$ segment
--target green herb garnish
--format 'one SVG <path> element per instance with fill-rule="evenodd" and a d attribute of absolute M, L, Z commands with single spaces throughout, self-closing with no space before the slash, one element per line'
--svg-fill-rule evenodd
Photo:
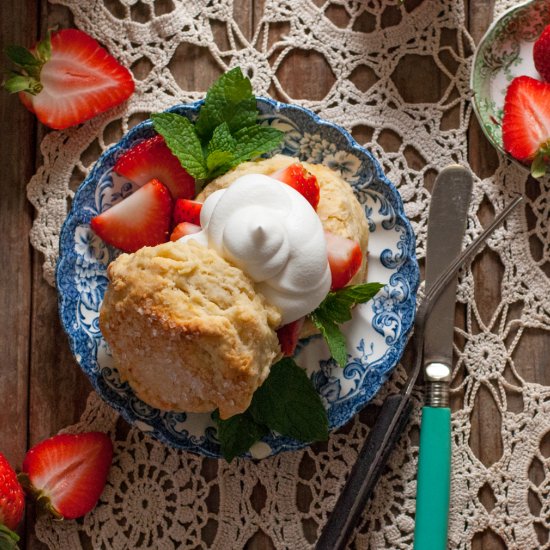
<path fill-rule="evenodd" d="M 311 320 L 320 331 L 327 343 L 332 356 L 339 366 L 344 367 L 347 361 L 347 350 L 345 337 L 341 330 L 339 325 L 351 319 L 351 310 L 357 303 L 364 303 L 372 299 L 384 285 L 377 283 L 366 283 L 347 287 L 329 293 L 323 301 L 309 316 Z"/>
<path fill-rule="evenodd" d="M 268 377 L 254 395 L 250 406 L 244 413 L 235 415 L 226 420 L 220 420 L 217 410 L 214 417 L 218 425 L 218 437 L 224 458 L 229 462 L 234 458 L 249 450 L 252 444 L 259 440 L 271 430 L 304 442 L 326 440 L 328 436 L 328 416 L 319 395 L 304 370 L 297 365 L 292 358 L 285 358 L 272 366 Z"/>
<path fill-rule="evenodd" d="M 165 140 L 170 149 L 190 175 L 195 178 L 200 186 L 245 161 L 250 160 L 272 150 L 282 142 L 284 133 L 274 128 L 261 126 L 257 123 L 258 111 L 250 80 L 243 75 L 241 69 L 237 67 L 224 74 L 210 87 L 195 124 L 191 123 L 186 117 L 172 113 L 158 113 L 152 115 L 154 128 Z"/>

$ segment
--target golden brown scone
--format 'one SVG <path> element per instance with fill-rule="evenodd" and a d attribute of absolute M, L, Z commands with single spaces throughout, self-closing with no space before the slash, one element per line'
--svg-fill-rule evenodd
<path fill-rule="evenodd" d="M 276 155 L 271 158 L 242 163 L 233 170 L 217 178 L 207 185 L 203 191 L 198 195 L 196 200 L 203 202 L 214 191 L 228 187 L 241 176 L 254 173 L 269 175 L 296 162 L 300 162 L 309 171 L 316 176 L 320 187 L 320 198 L 317 211 L 324 229 L 338 235 L 358 241 L 363 254 L 363 261 L 361 267 L 349 284 L 362 283 L 366 279 L 367 267 L 367 251 L 369 235 L 368 223 L 363 208 L 356 198 L 351 187 L 342 177 L 339 173 L 323 165 L 302 162 L 296 158 L 283 155 Z"/>
<path fill-rule="evenodd" d="M 271 364 L 279 358 L 280 350 L 275 330 L 281 319 L 278 309 L 266 303 L 262 295 L 256 293 L 250 279 L 239 269 L 228 263 L 214 251 L 191 241 L 184 243 L 172 242 L 141 249 L 133 254 L 123 254 L 108 267 L 110 282 L 100 312 L 100 328 L 112 351 L 116 366 L 123 380 L 127 380 L 139 397 L 152 406 L 165 410 L 192 412 L 208 412 L 219 408 L 222 419 L 244 411 L 249 407 L 253 393 L 268 375 Z"/>

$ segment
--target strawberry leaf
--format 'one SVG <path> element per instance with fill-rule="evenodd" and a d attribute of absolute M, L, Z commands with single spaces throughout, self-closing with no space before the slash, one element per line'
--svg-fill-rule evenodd
<path fill-rule="evenodd" d="M 172 153 L 177 157 L 181 164 L 187 171 L 190 175 L 199 180 L 205 179 L 208 175 L 208 171 L 201 143 L 196 133 L 193 125 L 186 117 L 172 113 L 160 113 L 152 115 L 154 128 L 159 134 L 163 136 Z"/>
<path fill-rule="evenodd" d="M 11 93 L 16 93 L 24 91 L 34 95 L 38 94 L 43 88 L 41 84 L 35 79 L 33 77 L 12 72 L 4 84 L 4 88 Z"/>
<path fill-rule="evenodd" d="M 22 67 L 29 66 L 37 66 L 41 64 L 40 60 L 39 60 L 27 49 L 21 46 L 15 45 L 8 45 L 5 50 L 7 56 L 13 63 Z"/>
<path fill-rule="evenodd" d="M 531 174 L 533 178 L 538 178 L 542 177 L 546 174 L 547 168 L 547 164 L 545 158 L 545 154 L 539 153 L 532 162 L 531 167 Z"/>
<path fill-rule="evenodd" d="M 9 529 L 5 526 L 0 523 L 0 550 L 17 550 L 18 548 L 17 542 L 19 542 L 20 538 L 17 534 Z"/>

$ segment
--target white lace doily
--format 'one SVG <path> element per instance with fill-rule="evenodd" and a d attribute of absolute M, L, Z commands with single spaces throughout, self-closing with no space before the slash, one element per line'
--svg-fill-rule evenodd
<path fill-rule="evenodd" d="M 152 0 L 56 0 L 71 9 L 76 25 L 98 39 L 127 67 L 146 56 L 151 71 L 137 83 L 137 91 L 128 104 L 72 130 L 49 133 L 42 143 L 43 165 L 29 183 L 27 196 L 38 211 L 31 235 L 32 245 L 45 254 L 44 276 L 52 285 L 60 227 L 71 199 L 70 182 L 81 181 L 97 157 L 97 151 L 106 149 L 114 125 L 124 132 L 138 114 L 161 110 L 178 102 L 197 99 L 203 93 L 181 90 L 168 65 L 177 46 L 184 42 L 206 48 L 222 71 L 237 64 L 250 69 L 256 94 L 265 95 L 275 89 L 281 98 L 307 106 L 362 137 L 399 189 L 417 234 L 419 258 L 423 258 L 430 184 L 439 168 L 454 161 L 467 164 L 467 131 L 471 115 L 468 82 L 473 44 L 465 29 L 463 1 L 335 0 L 266 0 L 263 16 L 251 40 L 246 39 L 235 21 L 233 0 L 162 0 L 162 16 Z M 526 194 L 526 203 L 489 242 L 490 254 L 499 264 L 500 302 L 488 320 L 477 311 L 473 271 L 467 270 L 460 284 L 459 299 L 465 306 L 466 329 L 457 329 L 456 352 L 458 358 L 453 385 L 462 407 L 453 414 L 453 473 L 449 548 L 469 548 L 474 540 L 489 529 L 508 549 L 549 548 L 550 510 L 550 460 L 540 446 L 550 426 L 550 388 L 527 381 L 515 365 L 517 351 L 528 344 L 531 330 L 550 330 L 550 287 L 547 274 L 550 263 L 550 183 L 525 185 L 525 173 L 501 160 L 494 175 L 476 182 L 467 240 L 474 238 L 481 230 L 478 211 L 489 206 L 498 211 L 517 192 Z M 81 521 L 54 522 L 42 517 L 36 524 L 37 536 L 51 548 L 79 550 L 87 537 L 93 548 L 212 548 L 225 550 L 241 548 L 259 530 L 279 549 L 310 548 L 331 510 L 368 429 L 372 407 L 323 445 L 257 462 L 237 461 L 230 465 L 169 449 L 135 429 L 118 430 L 116 414 L 93 393 L 81 421 L 69 431 L 108 430 L 116 441 L 114 463 L 99 505 Z M 408 430 L 397 448 L 356 533 L 355 548 L 410 548 L 414 523 L 419 398 L 417 404 Z M 294 100 L 276 76 L 295 50 L 312 50 L 324 58 L 335 79 L 324 100 Z M 492 404 L 503 450 L 499 460 L 484 464 L 471 440 L 470 420 L 478 413 L 481 392 Z M 407 80 L 415 69 L 437 77 L 445 92 L 436 98 L 427 78 L 425 99 L 408 97 Z M 218 46 L 212 29 L 221 25 L 227 30 L 228 45 Z M 395 390 L 404 375 L 400 368 L 382 393 Z M 270 27 L 286 28 L 272 45 L 267 41 Z M 137 3 L 150 17 L 133 20 Z M 496 0 L 499 12 L 513 2 Z M 536 256 L 529 252 L 535 240 Z"/>

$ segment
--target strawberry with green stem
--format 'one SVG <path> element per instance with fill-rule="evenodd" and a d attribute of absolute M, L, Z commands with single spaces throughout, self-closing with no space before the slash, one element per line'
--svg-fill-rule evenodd
<path fill-rule="evenodd" d="M 9 46 L 6 51 L 9 58 L 18 67 L 10 75 L 4 86 L 9 92 L 18 93 L 22 102 L 44 124 L 55 129 L 62 129 L 79 124 L 125 101 L 134 91 L 135 85 L 130 71 L 124 67 L 89 35 L 77 29 L 64 29 L 47 35 L 45 39 L 29 50 L 19 46 Z"/>

